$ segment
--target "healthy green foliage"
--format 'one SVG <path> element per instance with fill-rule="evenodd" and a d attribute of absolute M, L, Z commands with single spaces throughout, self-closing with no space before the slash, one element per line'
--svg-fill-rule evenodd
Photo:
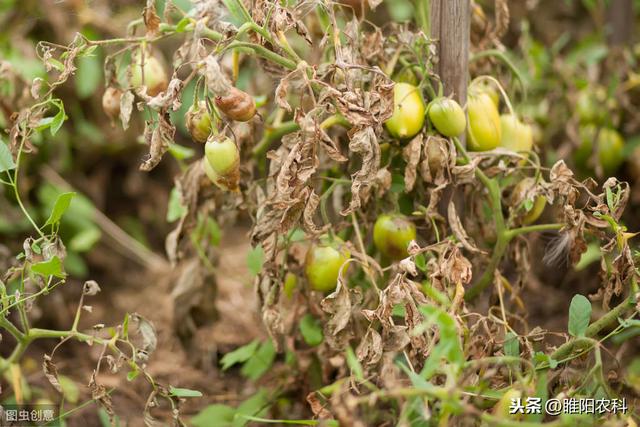
<path fill-rule="evenodd" d="M 592 309 L 590 301 L 582 295 L 578 294 L 572 298 L 569 310 L 568 332 L 573 336 L 584 336 L 590 321 Z"/>

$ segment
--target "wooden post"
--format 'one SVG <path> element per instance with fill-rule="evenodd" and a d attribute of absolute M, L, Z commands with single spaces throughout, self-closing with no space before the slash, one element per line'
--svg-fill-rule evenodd
<path fill-rule="evenodd" d="M 466 95 L 468 83 L 468 69 L 470 26 L 470 0 L 430 0 L 430 27 L 431 37 L 438 40 L 438 50 L 439 62 L 437 71 L 442 80 L 445 95 L 452 95 L 463 106 L 466 101 Z"/>
<path fill-rule="evenodd" d="M 609 44 L 614 46 L 619 45 L 628 45 L 631 40 L 632 35 L 632 31 L 634 27 L 634 19 L 633 0 L 612 0 L 608 12 L 608 36 Z"/>

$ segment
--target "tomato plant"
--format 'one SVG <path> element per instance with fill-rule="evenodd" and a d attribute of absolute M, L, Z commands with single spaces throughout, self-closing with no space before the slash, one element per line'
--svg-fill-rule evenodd
<path fill-rule="evenodd" d="M 59 425 L 192 425 L 196 427 L 260 425 L 428 426 L 634 424 L 631 413 L 566 414 L 556 417 L 514 410 L 516 402 L 547 401 L 626 398 L 629 407 L 638 400 L 640 363 L 637 352 L 640 249 L 637 242 L 640 168 L 638 55 L 625 37 L 625 24 L 610 21 L 627 2 L 541 2 L 436 0 L 331 1 L 153 0 L 142 2 L 22 2 L 0 1 L 0 199 L 0 405 L 52 405 Z"/>

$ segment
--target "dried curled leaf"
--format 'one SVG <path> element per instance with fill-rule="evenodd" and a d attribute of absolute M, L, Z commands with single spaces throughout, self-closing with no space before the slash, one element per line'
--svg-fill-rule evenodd
<path fill-rule="evenodd" d="M 355 129 L 350 132 L 350 139 L 349 148 L 350 152 L 362 155 L 362 164 L 361 169 L 352 175 L 352 183 L 351 187 L 352 199 L 349 206 L 340 213 L 345 216 L 361 207 L 363 202 L 366 202 L 370 194 L 370 189 L 374 185 L 376 176 L 380 165 L 380 147 L 378 143 L 376 135 L 372 127 L 365 127 L 357 130 Z"/>
<path fill-rule="evenodd" d="M 148 157 L 140 166 L 140 170 L 148 172 L 157 166 L 160 161 L 174 139 L 176 128 L 170 121 L 169 114 L 158 114 L 158 121 L 155 123 L 147 121 L 145 125 L 144 137 L 149 147 L 149 153 Z"/>

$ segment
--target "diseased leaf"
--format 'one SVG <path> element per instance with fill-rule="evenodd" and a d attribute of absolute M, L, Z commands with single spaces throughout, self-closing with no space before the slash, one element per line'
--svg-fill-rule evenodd
<path fill-rule="evenodd" d="M 52 361 L 51 356 L 45 354 L 43 358 L 43 371 L 46 377 L 49 382 L 59 393 L 63 393 L 63 390 L 60 384 L 57 371 L 56 365 Z"/>
<path fill-rule="evenodd" d="M 122 126 L 124 130 L 128 129 L 131 115 L 133 110 L 134 95 L 131 91 L 127 91 L 122 94 L 120 101 L 120 111 L 119 115 Z"/>

